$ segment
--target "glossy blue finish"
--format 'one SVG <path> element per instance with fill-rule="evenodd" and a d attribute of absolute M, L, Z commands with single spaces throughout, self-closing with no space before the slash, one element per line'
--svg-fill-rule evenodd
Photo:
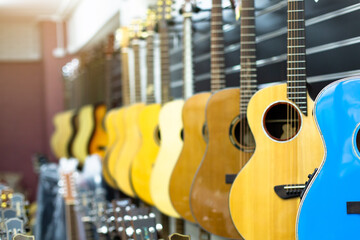
<path fill-rule="evenodd" d="M 326 148 L 326 155 L 323 163 L 301 203 L 298 214 L 297 225 L 297 240 L 360 240 L 360 214 L 347 214 L 346 202 L 351 201 L 360 201 L 360 154 L 356 146 L 356 135 L 360 122 L 360 76 L 352 78 L 346 79 L 335 82 L 326 87 L 319 95 L 315 103 L 314 115 L 322 135 Z"/>

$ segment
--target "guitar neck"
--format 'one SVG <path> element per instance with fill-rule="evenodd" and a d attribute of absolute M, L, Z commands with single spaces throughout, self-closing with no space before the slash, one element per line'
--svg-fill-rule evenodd
<path fill-rule="evenodd" d="M 167 24 L 165 20 L 161 20 L 159 23 L 160 40 L 161 58 L 161 95 L 162 103 L 168 102 L 170 96 L 169 91 L 170 77 L 169 60 L 170 62 L 169 55 L 169 38 L 168 33 Z"/>
<path fill-rule="evenodd" d="M 66 211 L 66 226 L 67 236 L 67 240 L 77 240 L 79 239 L 78 228 L 77 217 L 75 209 L 75 205 L 71 203 L 66 203 L 66 207 L 65 205 Z"/>
<path fill-rule="evenodd" d="M 288 26 L 287 49 L 287 97 L 291 100 L 297 105 L 304 115 L 307 115 L 307 98 L 306 75 L 306 57 L 305 34 L 305 17 L 304 0 L 288 0 Z"/>
<path fill-rule="evenodd" d="M 222 2 L 221 0 L 212 0 L 211 21 L 211 91 L 214 92 L 224 88 L 225 86 L 225 71 L 224 50 L 224 36 L 222 27 L 223 25 Z"/>
<path fill-rule="evenodd" d="M 133 47 L 134 55 L 134 67 L 135 73 L 134 71 L 135 95 L 135 101 L 136 103 L 141 102 L 141 81 L 140 56 L 140 42 L 138 39 L 134 39 L 132 43 Z"/>
<path fill-rule="evenodd" d="M 192 16 L 192 12 L 191 14 L 192 7 L 190 2 L 186 2 L 184 8 L 184 12 L 183 16 L 184 16 L 183 30 L 184 34 L 183 39 L 183 57 L 184 67 L 183 71 L 184 83 L 183 94 L 184 92 L 184 98 L 186 99 L 192 96 L 194 92 L 194 78 L 193 67 L 192 34 L 192 22 L 191 18 Z"/>
<path fill-rule="evenodd" d="M 150 104 L 155 102 L 154 82 L 154 39 L 153 32 L 149 32 L 149 34 L 147 38 L 147 79 L 146 98 L 146 102 Z"/>
<path fill-rule="evenodd" d="M 128 54 L 128 49 L 127 47 L 123 47 L 121 50 L 121 56 L 122 74 L 122 94 L 123 106 L 129 105 L 130 103 L 130 94 L 129 75 Z"/>
<path fill-rule="evenodd" d="M 240 62 L 241 66 L 240 79 L 240 114 L 246 114 L 248 104 L 253 94 L 255 93 L 257 85 L 256 58 L 255 25 L 254 4 L 254 0 L 242 0 L 241 17 L 241 38 L 240 42 L 241 46 L 240 51 Z"/>

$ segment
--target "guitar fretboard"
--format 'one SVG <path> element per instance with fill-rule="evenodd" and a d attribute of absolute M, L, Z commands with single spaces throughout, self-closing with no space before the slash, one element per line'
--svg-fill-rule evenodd
<path fill-rule="evenodd" d="M 223 20 L 222 7 L 221 0 L 212 0 L 211 21 L 211 80 L 211 91 L 214 92 L 221 89 L 225 87 L 225 71 L 224 50 L 224 45 L 223 28 L 222 30 L 223 24 Z"/>
<path fill-rule="evenodd" d="M 190 5 L 190 9 L 187 4 L 192 4 L 188 2 L 186 2 L 184 8 L 184 26 L 183 24 L 184 29 L 183 44 L 184 44 L 183 57 L 184 67 L 183 71 L 184 83 L 184 90 L 183 88 L 184 98 L 186 99 L 192 96 L 194 92 L 194 81 L 193 66 L 192 35 L 192 23 L 191 18 L 192 14 L 191 11 L 191 7 Z M 190 12 L 186 11 L 190 10 Z"/>
<path fill-rule="evenodd" d="M 164 19 L 159 22 L 160 43 L 161 57 L 161 95 L 162 103 L 165 103 L 169 101 L 169 94 L 170 74 L 170 70 L 169 66 L 170 62 L 169 57 L 169 39 L 166 21 Z"/>
<path fill-rule="evenodd" d="M 128 48 L 126 47 L 122 47 L 121 50 L 121 57 L 122 73 L 122 77 L 121 75 L 122 81 L 122 92 L 123 106 L 126 106 L 130 104 L 130 90 L 129 81 L 129 77 L 128 54 Z"/>
<path fill-rule="evenodd" d="M 241 17 L 241 29 L 240 42 L 241 46 L 240 51 L 240 62 L 241 66 L 240 77 L 240 114 L 246 114 L 248 104 L 252 96 L 255 92 L 257 87 L 256 83 L 257 83 L 256 56 L 255 29 L 254 1 L 255 0 L 242 0 Z"/>
<path fill-rule="evenodd" d="M 146 102 L 150 104 L 155 102 L 154 83 L 154 62 L 153 64 L 154 58 L 154 41 L 153 32 L 150 32 L 147 38 L 147 79 L 146 98 Z"/>
<path fill-rule="evenodd" d="M 306 57 L 305 34 L 305 23 L 304 0 L 288 0 L 288 25 L 287 48 L 287 95 L 288 99 L 292 101 L 297 105 L 304 115 L 307 115 L 307 98 L 306 75 Z"/>
<path fill-rule="evenodd" d="M 135 71 L 134 75 L 135 93 L 135 101 L 136 103 L 141 102 L 141 81 L 140 56 L 140 43 L 138 39 L 134 39 L 132 43 L 133 47 L 134 55 L 134 71 Z"/>

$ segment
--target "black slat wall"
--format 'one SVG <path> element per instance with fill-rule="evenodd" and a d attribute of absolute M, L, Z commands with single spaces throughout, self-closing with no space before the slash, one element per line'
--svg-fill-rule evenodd
<path fill-rule="evenodd" d="M 310 95 L 314 98 L 322 88 L 331 82 L 349 76 L 360 74 L 360 0 L 305 0 L 306 14 L 307 71 Z M 258 81 L 261 87 L 268 83 L 284 82 L 286 78 L 287 0 L 255 0 L 256 12 Z M 195 92 L 210 91 L 210 11 L 203 11 L 194 15 L 194 64 L 196 85 Z M 240 36 L 240 21 L 235 21 L 235 12 L 231 9 L 224 9 L 224 20 L 226 63 L 226 74 L 227 86 L 239 86 Z M 182 97 L 182 17 L 178 14 L 175 18 L 172 28 L 173 38 L 178 38 L 173 43 L 170 53 L 171 57 L 171 93 L 176 98 Z M 208 1 L 202 1 L 199 6 L 206 5 L 209 9 Z"/>

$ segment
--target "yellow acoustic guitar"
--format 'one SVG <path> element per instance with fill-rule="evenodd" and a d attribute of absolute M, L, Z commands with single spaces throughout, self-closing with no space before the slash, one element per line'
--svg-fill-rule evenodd
<path fill-rule="evenodd" d="M 75 122 L 76 118 L 76 114 L 75 110 L 68 110 L 70 111 L 63 112 L 56 114 L 54 118 L 54 122 L 55 130 L 51 138 L 51 146 L 54 154 L 57 158 L 66 157 L 72 157 L 71 147 L 72 141 L 76 133 L 76 127 Z"/>
<path fill-rule="evenodd" d="M 169 192 L 169 188 L 171 173 L 175 165 L 181 151 L 183 143 L 182 140 L 182 127 L 183 127 L 181 115 L 184 100 L 175 100 L 164 104 L 160 111 L 159 120 L 159 126 L 161 133 L 161 140 L 160 149 L 157 157 L 154 166 L 151 176 L 150 185 L 151 196 L 156 207 L 163 213 L 169 216 L 176 217 L 180 217 L 174 208 L 171 202 Z M 159 1 L 158 4 L 161 10 L 161 18 L 159 25 L 161 56 L 161 70 L 162 94 L 163 102 L 167 102 L 169 97 L 168 95 L 170 78 L 168 49 L 169 47 L 166 19 L 169 14 L 169 12 L 171 1 Z"/>
<path fill-rule="evenodd" d="M 140 49 L 138 36 L 139 32 L 137 30 L 134 34 L 134 38 L 132 44 L 134 52 L 135 78 L 135 103 L 134 103 L 125 109 L 125 116 L 124 123 L 126 127 L 125 132 L 125 141 L 119 156 L 116 163 L 115 168 L 114 177 L 119 188 L 128 196 L 135 197 L 135 193 L 132 186 L 130 172 L 131 174 L 131 166 L 134 159 L 136 155 L 140 148 L 141 140 L 140 129 L 139 131 L 138 123 L 139 115 L 145 106 L 141 101 L 140 71 Z"/>
<path fill-rule="evenodd" d="M 192 222 L 195 222 L 191 212 L 189 200 L 191 185 L 197 169 L 205 152 L 206 146 L 205 112 L 206 104 L 210 96 L 210 93 L 200 93 L 193 95 L 194 84 L 193 79 L 192 38 L 192 24 L 191 20 L 192 6 L 190 0 L 186 0 L 183 7 L 184 25 L 183 45 L 184 51 L 183 55 L 184 61 L 184 89 L 186 94 L 185 96 L 187 99 L 183 107 L 182 114 L 182 119 L 184 127 L 184 136 L 185 136 L 182 150 L 172 173 L 170 181 L 170 198 L 173 205 L 177 212 L 185 219 Z"/>
<path fill-rule="evenodd" d="M 158 125 L 159 123 L 159 116 L 161 104 L 155 103 L 154 82 L 154 67 L 153 63 L 154 59 L 154 36 L 153 38 L 154 30 L 154 15 L 156 14 L 149 10 L 147 25 L 147 30 L 148 34 L 147 41 L 147 88 L 146 95 L 147 99 L 145 103 L 149 104 L 140 112 L 138 123 L 142 138 L 142 141 L 140 149 L 132 163 L 131 174 L 132 183 L 137 196 L 148 204 L 153 205 L 153 203 L 150 192 L 150 179 L 153 166 L 159 150 L 160 138 Z"/>
<path fill-rule="evenodd" d="M 312 113 L 314 104 L 308 94 L 306 86 L 305 37 L 304 2 L 288 0 L 287 83 L 266 88 L 259 91 L 253 96 L 249 103 L 247 114 L 250 127 L 254 135 L 256 143 L 256 150 L 248 163 L 238 175 L 232 187 L 230 199 L 231 216 L 237 229 L 246 240 L 295 240 L 295 224 L 299 201 L 293 193 L 301 192 L 308 175 L 312 173 L 320 164 L 323 158 L 324 150 L 321 138 L 314 121 Z M 278 194 L 273 190 L 277 190 Z"/>
<path fill-rule="evenodd" d="M 73 155 L 78 159 L 80 164 L 83 164 L 87 156 L 93 154 L 97 154 L 102 157 L 104 156 L 106 146 L 107 142 L 107 138 L 106 133 L 103 127 L 103 121 L 106 111 L 106 107 L 104 104 L 100 104 L 94 105 L 90 104 L 82 107 L 79 111 L 78 116 L 78 130 L 73 142 L 72 147 Z"/>
<path fill-rule="evenodd" d="M 118 34 L 122 36 L 120 46 L 121 44 L 121 67 L 122 89 L 122 103 L 123 107 L 120 108 L 115 111 L 114 120 L 114 129 L 117 134 L 116 142 L 113 145 L 111 152 L 110 152 L 104 167 L 106 168 L 110 176 L 114 181 L 119 188 L 116 182 L 115 174 L 116 166 L 119 156 L 124 144 L 125 140 L 125 134 L 126 130 L 125 123 L 125 112 L 127 107 L 130 103 L 129 75 L 128 56 L 128 47 L 129 43 L 128 29 L 125 27 L 118 29 L 117 35 Z"/>
<path fill-rule="evenodd" d="M 111 175 L 107 166 L 108 166 L 109 157 L 110 157 L 113 150 L 118 137 L 118 133 L 117 133 L 115 125 L 117 109 L 112 109 L 106 114 L 105 121 L 105 126 L 108 138 L 108 142 L 105 154 L 103 161 L 102 173 L 105 180 L 107 184 L 113 188 L 117 188 L 116 182 L 114 180 Z"/>

